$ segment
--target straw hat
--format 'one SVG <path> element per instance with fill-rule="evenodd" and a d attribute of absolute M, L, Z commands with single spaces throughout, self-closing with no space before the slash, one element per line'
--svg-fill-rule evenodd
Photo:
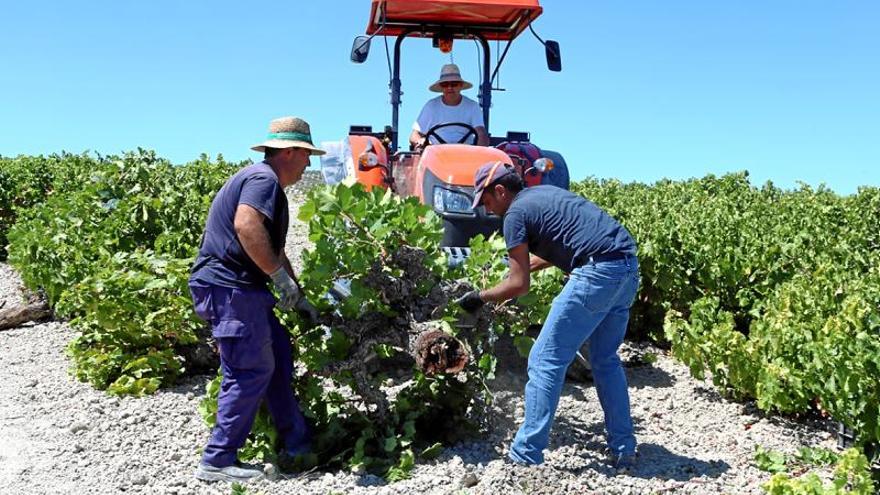
<path fill-rule="evenodd" d="M 458 82 L 462 83 L 462 89 L 464 90 L 474 87 L 471 83 L 462 79 L 459 68 L 456 64 L 447 64 L 442 66 L 440 77 L 436 82 L 429 86 L 429 91 L 441 93 L 443 92 L 440 83 L 444 82 Z"/>
<path fill-rule="evenodd" d="M 264 152 L 266 148 L 271 148 L 282 149 L 294 147 L 302 148 L 310 150 L 311 155 L 322 155 L 326 152 L 318 148 L 313 145 L 309 124 L 300 118 L 288 116 L 275 119 L 270 122 L 269 127 L 269 131 L 266 141 L 251 147 L 252 150 L 259 152 Z"/>

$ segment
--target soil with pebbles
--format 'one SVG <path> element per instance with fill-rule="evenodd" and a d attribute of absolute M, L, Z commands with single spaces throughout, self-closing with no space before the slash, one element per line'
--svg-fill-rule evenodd
<path fill-rule="evenodd" d="M 568 382 L 563 391 L 544 466 L 522 467 L 504 463 L 507 448 L 523 415 L 524 360 L 509 356 L 492 387 L 495 398 L 493 428 L 485 436 L 445 449 L 437 460 L 418 462 L 409 480 L 387 485 L 380 477 L 344 472 L 312 472 L 293 479 L 265 480 L 251 484 L 248 493 L 461 494 L 533 493 L 537 494 L 758 493 L 769 475 L 754 467 L 753 456 L 756 445 L 794 453 L 800 446 L 834 447 L 831 422 L 807 422 L 763 415 L 750 403 L 735 403 L 722 398 L 710 383 L 691 378 L 686 368 L 657 349 L 641 344 L 626 344 L 622 352 L 625 360 L 650 352 L 657 354 L 654 364 L 630 364 L 627 369 L 640 455 L 635 471 L 621 475 L 609 467 L 603 453 L 603 418 L 593 386 Z M 187 377 L 174 387 L 144 398 L 115 398 L 72 379 L 64 347 L 76 334 L 65 322 L 48 322 L 0 332 L 0 493 L 21 494 L 116 493 L 229 494 L 231 487 L 222 483 L 209 484 L 195 480 L 192 475 L 209 434 L 196 410 L 210 376 Z M 0 304 L 16 304 L 21 298 L 20 279 L 8 265 L 0 264 Z M 308 244 L 303 225 L 294 219 L 290 235 L 291 260 Z M 293 219 L 305 188 L 321 180 L 315 173 L 307 173 L 301 186 L 289 190 Z"/>

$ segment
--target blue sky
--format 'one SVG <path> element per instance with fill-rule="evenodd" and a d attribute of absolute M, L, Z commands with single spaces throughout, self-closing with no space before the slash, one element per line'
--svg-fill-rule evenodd
<path fill-rule="evenodd" d="M 651 182 L 664 177 L 676 179 L 748 169 L 755 184 L 770 180 L 787 189 L 802 181 L 814 186 L 823 183 L 846 195 L 861 185 L 880 185 L 880 6 L 877 0 L 670 1 L 593 2 L 547 0 L 535 27 L 541 36 L 561 42 L 563 72 L 547 72 L 541 45 L 527 33 L 515 41 L 500 73 L 500 91 L 494 93 L 491 130 L 496 136 L 510 130 L 530 131 L 536 145 L 563 153 L 575 178 L 596 177 Z M 0 23 L 0 156 L 91 150 L 107 154 L 144 146 L 175 162 L 186 162 L 203 152 L 232 159 L 259 158 L 248 147 L 262 139 L 270 118 L 291 114 L 307 118 L 317 141 L 342 139 L 350 124 L 370 124 L 379 129 L 390 122 L 387 68 L 382 40 L 374 40 L 369 60 L 361 66 L 347 60 L 352 38 L 364 31 L 369 10 L 368 0 L 262 2 L 264 1 L 86 1 L 4 2 Z M 404 44 L 402 128 L 408 128 L 429 94 L 427 88 L 450 57 L 430 47 L 430 40 L 411 39 Z M 453 56 L 469 80 L 477 79 L 477 52 L 473 43 L 456 42 Z"/>

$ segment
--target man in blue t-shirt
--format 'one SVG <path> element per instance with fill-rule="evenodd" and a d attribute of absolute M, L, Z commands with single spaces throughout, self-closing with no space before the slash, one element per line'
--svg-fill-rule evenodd
<path fill-rule="evenodd" d="M 541 185 L 523 189 L 523 182 L 512 166 L 493 161 L 482 166 L 476 173 L 474 209 L 482 204 L 489 212 L 503 217 L 503 232 L 509 256 L 509 273 L 503 281 L 491 289 L 469 292 L 457 302 L 466 311 L 475 311 L 488 301 L 499 302 L 528 294 L 531 272 L 553 265 L 570 274 L 568 281 L 554 301 L 542 329 L 529 354 L 527 383 L 525 389 L 525 419 L 510 447 L 509 458 L 516 463 L 526 465 L 540 464 L 544 461 L 543 452 L 549 442 L 549 432 L 560 397 L 566 370 L 585 341 L 589 341 L 589 358 L 599 399 L 605 416 L 606 439 L 613 456 L 612 463 L 622 472 L 634 466 L 636 446 L 631 416 L 627 382 L 617 351 L 626 331 L 630 308 L 640 284 L 635 241 L 622 225 L 590 201 L 555 186 Z"/>
<path fill-rule="evenodd" d="M 272 312 L 276 304 L 284 311 L 296 310 L 305 318 L 314 322 L 318 313 L 304 296 L 284 250 L 289 221 L 288 204 L 283 188 L 299 181 L 312 156 L 325 153 L 313 145 L 308 124 L 300 118 L 286 117 L 271 121 L 267 140 L 251 149 L 264 153 L 264 160 L 241 169 L 228 180 L 215 197 L 209 211 L 204 235 L 189 282 L 196 313 L 212 325 L 212 332 L 220 351 L 222 380 L 217 407 L 216 422 L 195 475 L 203 481 L 245 481 L 262 477 L 262 469 L 238 463 L 237 450 L 243 446 L 261 403 L 265 399 L 283 447 L 280 457 L 285 461 L 310 450 L 310 431 L 291 388 L 293 365 L 289 334 Z M 267 285 L 270 280 L 281 296 L 277 303 Z"/>

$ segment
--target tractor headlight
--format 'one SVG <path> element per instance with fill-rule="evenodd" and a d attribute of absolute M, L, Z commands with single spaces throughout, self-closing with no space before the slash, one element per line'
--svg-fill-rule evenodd
<path fill-rule="evenodd" d="M 548 158 L 539 158 L 534 161 L 533 166 L 535 168 L 539 171 L 543 173 L 554 169 L 554 164 L 552 160 Z"/>
<path fill-rule="evenodd" d="M 473 214 L 472 205 L 472 199 L 464 193 L 447 189 L 439 186 L 434 186 L 433 193 L 433 205 L 435 209 L 440 212 L 445 212 Z"/>

